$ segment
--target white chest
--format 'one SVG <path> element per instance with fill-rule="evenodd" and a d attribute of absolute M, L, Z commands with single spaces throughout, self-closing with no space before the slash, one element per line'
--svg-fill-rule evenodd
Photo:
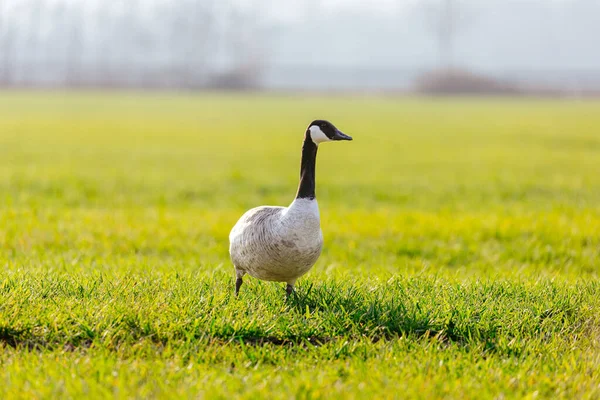
<path fill-rule="evenodd" d="M 322 242 L 320 223 L 320 216 L 317 200 L 299 199 L 295 199 L 282 216 L 282 234 L 288 233 L 293 234 L 300 239 L 304 239 L 311 243 L 306 243 L 306 245 L 312 244 L 316 241 Z"/>

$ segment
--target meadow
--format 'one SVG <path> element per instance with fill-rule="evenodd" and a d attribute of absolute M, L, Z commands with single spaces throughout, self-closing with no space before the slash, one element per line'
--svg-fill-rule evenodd
<path fill-rule="evenodd" d="M 119 92 L 48 92 L 0 91 L 0 398 L 379 398 L 600 398 L 600 101 L 462 98 L 448 99 L 236 94 L 186 94 Z M 324 252 L 312 271 L 297 282 L 297 295 L 286 300 L 283 285 L 247 278 L 238 299 L 233 294 L 234 274 L 228 255 L 228 231 L 245 210 L 261 204 L 287 205 L 293 200 L 298 182 L 301 143 L 307 123 L 324 117 L 355 138 L 352 142 L 320 145 L 317 163 L 317 191 L 325 240 Z"/>

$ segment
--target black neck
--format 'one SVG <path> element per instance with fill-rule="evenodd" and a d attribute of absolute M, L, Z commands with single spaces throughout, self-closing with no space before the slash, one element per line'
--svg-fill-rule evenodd
<path fill-rule="evenodd" d="M 315 175 L 316 165 L 317 145 L 313 142 L 308 132 L 303 143 L 301 166 L 300 181 L 296 198 L 299 199 L 315 199 Z"/>

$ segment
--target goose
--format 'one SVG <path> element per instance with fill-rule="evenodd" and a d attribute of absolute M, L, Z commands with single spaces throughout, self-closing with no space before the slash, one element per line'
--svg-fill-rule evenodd
<path fill-rule="evenodd" d="M 315 177 L 316 157 L 319 144 L 332 141 L 353 140 L 350 136 L 343 133 L 327 120 L 315 120 L 306 128 L 302 149 L 300 179 L 295 199 L 288 207 L 274 206 L 260 206 L 249 210 L 236 222 L 229 235 L 230 246 L 229 253 L 236 272 L 235 295 L 238 296 L 245 274 L 261 280 L 287 283 L 286 292 L 288 296 L 293 293 L 296 280 L 310 270 L 320 256 L 323 245 L 323 237 L 320 225 L 320 215 L 315 193 Z"/>

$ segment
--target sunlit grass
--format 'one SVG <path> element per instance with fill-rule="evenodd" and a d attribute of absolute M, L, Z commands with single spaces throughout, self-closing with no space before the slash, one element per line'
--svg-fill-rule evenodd
<path fill-rule="evenodd" d="M 600 376 L 600 112 L 599 102 L 471 99 L 392 99 L 209 94 L 205 95 L 5 92 L 0 99 L 0 397 L 232 397 L 407 397 L 499 398 L 503 397 L 598 397 Z M 264 204 L 287 205 L 293 198 L 297 184 L 301 141 L 305 126 L 314 118 L 328 118 L 356 140 L 320 146 L 317 167 L 317 188 L 325 240 L 324 252 L 314 269 L 298 282 L 298 295 L 286 302 L 282 285 L 247 279 L 239 299 L 234 299 L 227 238 L 230 228 L 247 208 Z"/>

